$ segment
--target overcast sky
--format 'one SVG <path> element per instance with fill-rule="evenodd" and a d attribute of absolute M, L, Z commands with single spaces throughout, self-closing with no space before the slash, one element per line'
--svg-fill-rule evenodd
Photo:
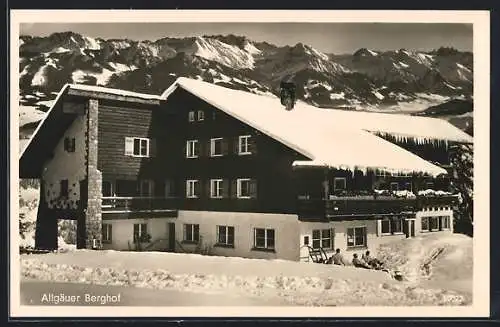
<path fill-rule="evenodd" d="M 300 42 L 310 45 L 319 50 L 329 53 L 351 53 L 362 47 L 378 50 L 389 50 L 405 48 L 411 50 L 430 50 L 445 46 L 451 46 L 461 50 L 472 51 L 473 37 L 472 24 L 443 24 L 415 23 L 397 24 L 385 23 L 79 23 L 75 24 L 57 23 L 37 23 L 33 24 L 21 24 L 20 31 L 21 35 L 46 36 L 56 32 L 71 31 L 92 37 L 111 38 L 126 38 L 136 40 L 154 40 L 165 37 L 179 37 L 221 34 L 232 34 L 246 36 L 250 39 L 257 41 L 265 41 L 277 45 L 293 45 Z"/>

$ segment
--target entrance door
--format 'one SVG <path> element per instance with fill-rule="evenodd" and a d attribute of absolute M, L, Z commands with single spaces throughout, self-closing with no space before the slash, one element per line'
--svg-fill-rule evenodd
<path fill-rule="evenodd" d="M 417 221 L 413 220 L 410 220 L 410 229 L 409 227 L 410 231 L 410 237 L 415 237 L 415 222 Z"/>
<path fill-rule="evenodd" d="M 175 236 L 175 223 L 168 223 L 167 230 L 168 228 L 168 251 L 174 252 L 175 250 L 176 241 Z"/>

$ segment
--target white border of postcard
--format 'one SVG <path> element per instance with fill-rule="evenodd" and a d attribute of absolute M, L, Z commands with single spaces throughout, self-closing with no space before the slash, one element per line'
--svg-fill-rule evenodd
<path fill-rule="evenodd" d="M 11 207 L 10 216 L 10 311 L 13 317 L 73 317 L 77 316 L 112 317 L 256 317 L 482 317 L 489 316 L 489 282 L 490 278 L 489 245 L 489 223 L 490 219 L 489 204 L 489 178 L 490 49 L 490 17 L 488 11 L 345 11 L 250 11 L 156 10 L 11 10 L 10 15 L 10 69 L 11 75 L 10 110 L 10 170 Z M 18 186 L 19 171 L 18 167 L 19 145 L 18 138 L 19 68 L 19 24 L 36 22 L 64 23 L 117 22 L 333 22 L 352 23 L 356 22 L 417 23 L 473 23 L 474 83 L 474 166 L 474 237 L 473 302 L 471 306 L 458 307 L 347 307 L 195 307 L 93 307 L 39 306 L 20 306 L 20 257 L 18 249 Z"/>

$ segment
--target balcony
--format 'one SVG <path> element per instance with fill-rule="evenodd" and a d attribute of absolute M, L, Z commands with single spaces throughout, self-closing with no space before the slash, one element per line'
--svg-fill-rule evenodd
<path fill-rule="evenodd" d="M 351 217 L 352 218 L 360 216 L 366 217 L 371 216 L 398 214 L 412 214 L 420 210 L 425 206 L 454 206 L 457 202 L 457 197 L 453 195 L 440 195 L 408 197 L 401 197 L 381 195 L 363 195 L 361 196 L 330 196 L 329 200 L 319 199 L 299 199 L 297 207 L 299 218 L 305 218 L 315 220 L 320 220 Z"/>
<path fill-rule="evenodd" d="M 154 197 L 102 197 L 102 209 L 103 219 L 116 217 L 127 218 L 135 218 L 139 216 L 146 218 L 151 217 L 177 217 L 178 199 L 176 198 Z"/>

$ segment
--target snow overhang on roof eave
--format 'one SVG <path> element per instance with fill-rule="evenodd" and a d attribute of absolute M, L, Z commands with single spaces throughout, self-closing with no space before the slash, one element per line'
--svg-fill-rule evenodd
<path fill-rule="evenodd" d="M 292 168 L 327 168 L 347 170 L 359 170 L 365 172 L 368 170 L 380 170 L 393 172 L 397 172 L 418 173 L 427 174 L 435 177 L 448 174 L 448 173 L 445 169 L 435 165 L 428 163 L 433 169 L 415 169 L 409 168 L 405 169 L 401 168 L 381 167 L 363 167 L 355 165 L 349 164 L 331 164 L 324 162 L 302 160 L 297 160 L 292 163 Z"/>
<path fill-rule="evenodd" d="M 365 129 L 366 131 L 375 134 L 373 135 L 378 135 L 382 136 L 389 135 L 396 138 L 405 139 L 413 139 L 417 144 L 421 144 L 426 143 L 426 141 L 430 143 L 435 142 L 457 143 L 466 144 L 473 144 L 473 137 L 466 135 L 460 138 L 453 138 L 435 137 L 423 136 L 408 134 L 393 132 L 374 130 Z"/>

